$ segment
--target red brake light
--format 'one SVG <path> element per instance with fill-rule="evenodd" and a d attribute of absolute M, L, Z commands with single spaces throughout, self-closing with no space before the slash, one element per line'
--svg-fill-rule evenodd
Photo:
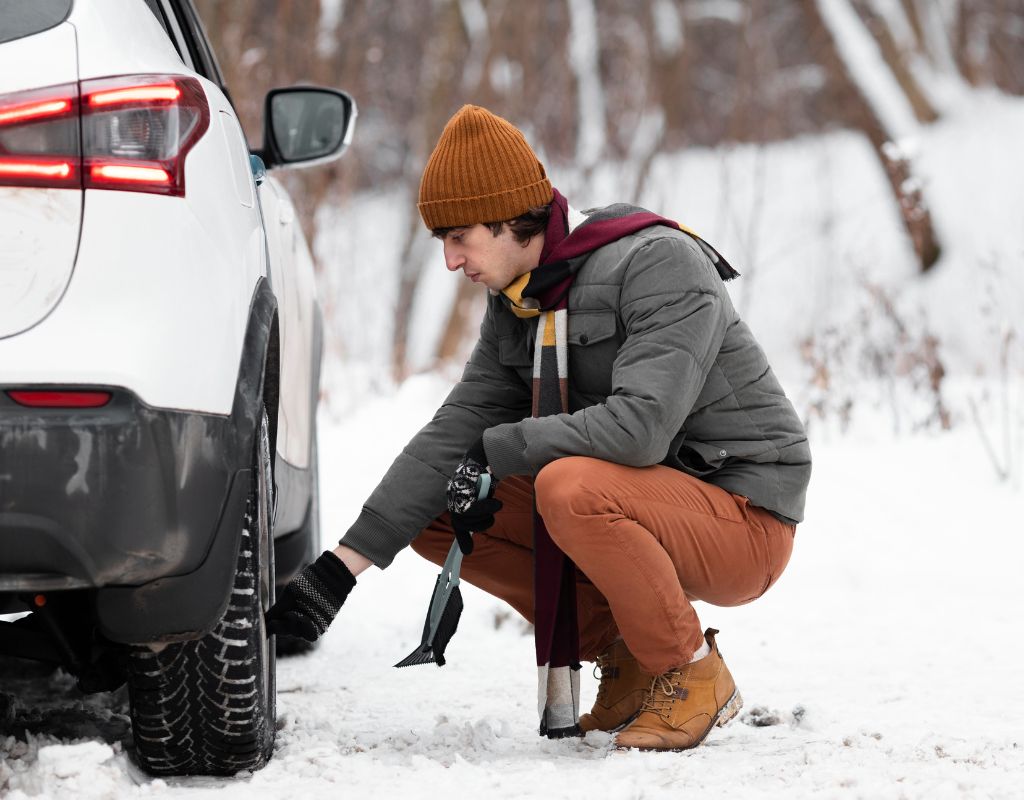
<path fill-rule="evenodd" d="M 95 80 L 0 96 L 0 185 L 127 190 L 179 196 L 185 195 L 185 157 L 210 125 L 209 106 L 199 81 L 190 77 L 166 75 L 135 75 Z"/>
<path fill-rule="evenodd" d="M 81 188 L 78 101 L 78 84 L 66 84 L 38 90 L 0 96 L 0 185 L 66 188 Z"/>
<path fill-rule="evenodd" d="M 10 390 L 5 393 L 13 400 L 20 405 L 28 407 L 49 408 L 91 408 L 102 407 L 110 401 L 112 393 L 103 391 Z"/>
<path fill-rule="evenodd" d="M 165 169 L 161 168 L 112 164 L 94 165 L 91 169 L 90 175 L 93 183 L 108 182 L 125 182 L 169 184 L 171 180 L 171 176 Z"/>
<path fill-rule="evenodd" d="M 71 178 L 74 172 L 74 166 L 67 161 L 49 161 L 37 159 L 20 159 L 0 158 L 0 182 L 4 177 L 27 180 L 35 178 L 43 180 L 49 179 L 66 181 Z"/>
<path fill-rule="evenodd" d="M 165 84 L 161 85 L 139 86 L 97 92 L 91 95 L 88 101 L 90 107 L 105 106 L 128 103 L 146 103 L 160 101 L 177 101 L 181 95 L 181 89 L 173 84 Z"/>
<path fill-rule="evenodd" d="M 71 110 L 72 103 L 70 99 L 61 98 L 39 102 L 32 102 L 0 108 L 0 125 L 8 124 L 46 117 L 56 116 Z"/>

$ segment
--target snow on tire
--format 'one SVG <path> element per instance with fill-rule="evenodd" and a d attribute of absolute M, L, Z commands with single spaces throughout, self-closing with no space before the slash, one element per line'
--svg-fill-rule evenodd
<path fill-rule="evenodd" d="M 155 652 L 146 647 L 134 648 L 130 660 L 129 692 L 136 756 L 142 768 L 155 775 L 230 775 L 242 770 L 256 770 L 265 765 L 272 752 L 275 733 L 275 652 L 265 633 L 264 613 L 273 601 L 273 552 L 270 519 L 272 477 L 267 415 L 263 413 L 255 450 L 253 478 L 245 514 L 234 583 L 227 610 L 212 631 L 202 639 L 171 644 Z"/>

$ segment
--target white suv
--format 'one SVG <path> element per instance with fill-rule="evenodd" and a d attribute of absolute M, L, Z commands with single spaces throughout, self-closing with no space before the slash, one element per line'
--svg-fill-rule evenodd
<path fill-rule="evenodd" d="M 288 194 L 265 168 L 318 163 L 339 157 L 350 141 L 357 110 L 343 92 L 307 87 L 274 90 L 267 97 L 263 151 L 250 151 L 191 0 L 37 0 L 0 4 L 0 612 L 23 615 L 0 623 L 0 654 L 63 664 L 88 692 L 128 683 L 136 756 L 143 767 L 156 774 L 226 774 L 262 766 L 273 750 L 275 646 L 265 636 L 263 616 L 279 586 L 319 552 L 316 417 L 321 351 L 321 321 L 311 259 Z"/>

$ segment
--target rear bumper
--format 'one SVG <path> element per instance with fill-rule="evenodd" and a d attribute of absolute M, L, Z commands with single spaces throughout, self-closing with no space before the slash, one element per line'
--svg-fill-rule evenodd
<path fill-rule="evenodd" d="M 0 593 L 23 593 L 75 589 L 98 589 L 94 596 L 100 632 L 116 642 L 160 641 L 195 636 L 214 619 L 233 576 L 250 475 L 244 442 L 231 417 L 152 409 L 127 390 L 112 388 L 111 403 L 96 409 L 37 409 L 18 406 L 0 389 Z"/>
<path fill-rule="evenodd" d="M 237 437 L 229 417 L 153 409 L 143 405 L 131 392 L 115 389 L 107 406 L 91 409 L 22 408 L 12 401 L 0 388 L 0 592 L 127 586 L 194 571 L 208 554 L 236 472 L 249 465 L 238 458 Z"/>

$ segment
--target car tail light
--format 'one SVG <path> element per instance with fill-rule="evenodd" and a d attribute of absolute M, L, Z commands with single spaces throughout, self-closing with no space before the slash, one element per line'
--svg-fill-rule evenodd
<path fill-rule="evenodd" d="M 188 153 L 209 126 L 210 111 L 198 79 L 166 75 L 135 75 L 101 79 L 0 96 L 0 185 L 111 189 L 185 196 L 184 164 Z"/>
<path fill-rule="evenodd" d="M 10 390 L 5 393 L 15 402 L 22 406 L 42 408 L 91 408 L 102 407 L 110 401 L 112 393 L 103 391 L 53 390 Z"/>
<path fill-rule="evenodd" d="M 68 84 L 49 88 L 0 96 L 0 185 L 56 187 L 61 188 L 82 188 L 79 137 L 78 84 Z"/>
<path fill-rule="evenodd" d="M 210 117 L 208 104 L 198 81 L 191 78 L 168 76 L 126 76 L 117 78 L 89 81 L 81 83 L 83 155 L 83 179 L 85 187 L 151 192 L 184 196 L 184 164 L 186 155 L 209 126 Z"/>

